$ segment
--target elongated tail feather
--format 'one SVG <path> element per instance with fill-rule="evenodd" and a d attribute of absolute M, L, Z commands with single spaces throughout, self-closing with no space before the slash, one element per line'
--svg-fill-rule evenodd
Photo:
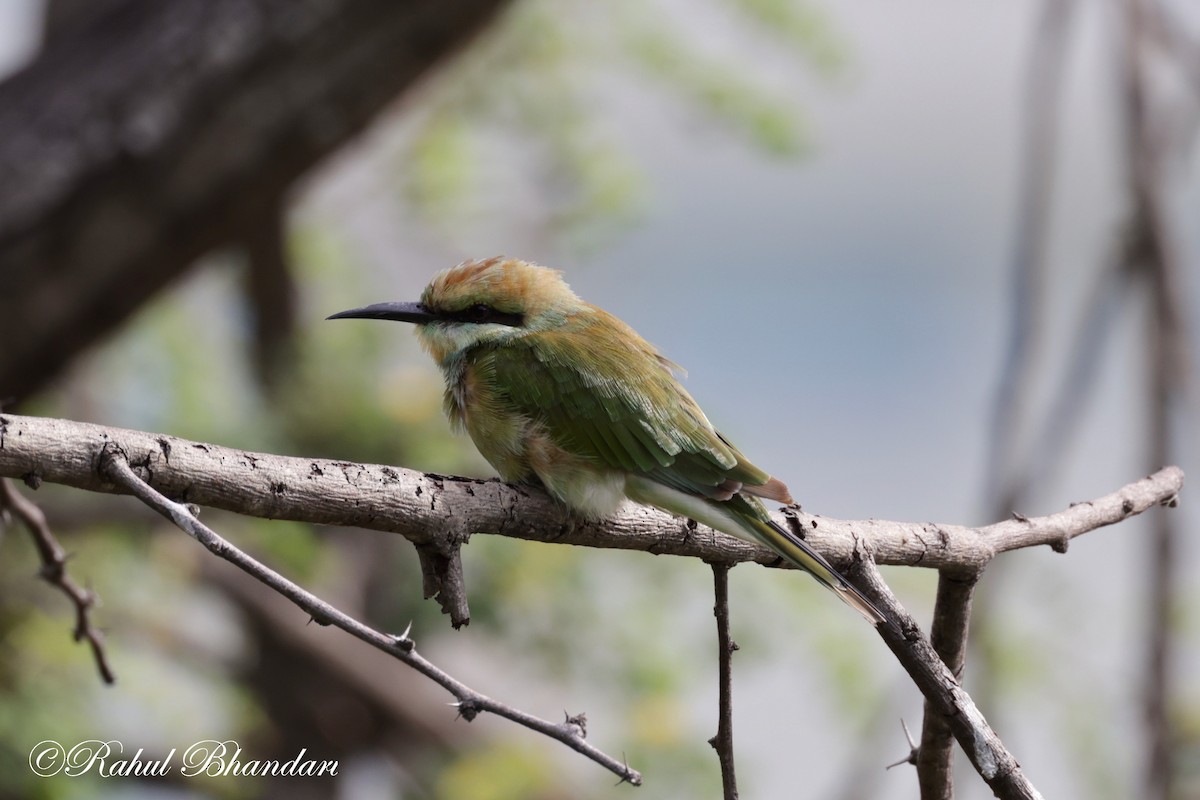
<path fill-rule="evenodd" d="M 626 494 L 630 499 L 690 518 L 730 535 L 766 546 L 810 574 L 873 625 L 886 622 L 887 618 L 877 607 L 833 568 L 827 560 L 796 535 L 773 521 L 757 498 L 738 494 L 726 501 L 716 501 L 683 492 L 644 476 L 630 475 L 626 479 Z"/>
<path fill-rule="evenodd" d="M 795 565 L 804 569 L 823 585 L 833 591 L 841 599 L 857 611 L 871 624 L 876 625 L 886 621 L 885 615 L 867 598 L 830 565 L 828 561 L 797 536 L 774 521 L 761 522 L 755 519 L 746 521 L 755 527 L 760 541 Z"/>

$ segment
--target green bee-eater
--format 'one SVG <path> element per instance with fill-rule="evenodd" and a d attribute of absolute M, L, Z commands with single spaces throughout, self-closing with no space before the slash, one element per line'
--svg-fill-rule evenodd
<path fill-rule="evenodd" d="M 672 372 L 678 368 L 620 319 L 580 299 L 555 270 L 512 259 L 493 258 L 463 263 L 435 276 L 417 302 L 386 302 L 342 312 L 329 317 L 395 320 L 414 323 L 421 343 L 439 365 L 445 378 L 445 410 L 455 428 L 465 429 L 479 450 L 507 482 L 539 482 L 553 497 L 589 519 L 613 514 L 626 498 L 693 519 L 731 535 L 765 545 L 808 572 L 875 625 L 885 620 L 881 612 L 804 541 L 772 520 L 760 498 L 791 504 L 791 494 L 785 484 L 756 466 L 716 430 Z"/>

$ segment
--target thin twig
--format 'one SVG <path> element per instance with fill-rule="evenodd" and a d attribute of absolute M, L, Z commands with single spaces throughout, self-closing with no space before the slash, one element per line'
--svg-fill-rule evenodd
<path fill-rule="evenodd" d="M 22 521 L 32 537 L 42 563 L 39 576 L 52 585 L 60 589 L 70 600 L 74 606 L 76 619 L 73 635 L 76 642 L 87 640 L 102 680 L 107 684 L 114 684 L 116 679 L 107 658 L 103 634 L 92 624 L 90 612 L 99 600 L 95 593 L 79 586 L 66 572 L 67 555 L 53 534 L 41 509 L 15 489 L 7 479 L 0 478 L 0 509 L 7 508 Z"/>
<path fill-rule="evenodd" d="M 739 648 L 731 637 L 730 630 L 728 595 L 728 576 L 731 566 L 725 563 L 711 562 L 714 579 L 714 609 L 717 625 L 719 680 L 719 712 L 717 734 L 707 742 L 716 750 L 720 764 L 724 800 L 737 800 L 738 792 L 736 783 L 732 725 L 732 654 Z"/>
<path fill-rule="evenodd" d="M 118 447 L 108 445 L 101 454 L 98 468 L 106 478 L 125 487 L 132 494 L 156 510 L 209 550 L 286 597 L 306 612 L 319 624 L 335 626 L 376 648 L 391 655 L 440 685 L 454 696 L 459 715 L 470 722 L 480 711 L 492 713 L 559 741 L 616 774 L 625 782 L 640 786 L 642 776 L 626 764 L 602 752 L 584 740 L 581 727 L 570 720 L 556 724 L 528 714 L 477 692 L 451 676 L 417 653 L 414 640 L 406 632 L 398 636 L 381 633 L 352 618 L 251 557 L 199 521 L 184 505 L 164 497 L 136 474 Z"/>

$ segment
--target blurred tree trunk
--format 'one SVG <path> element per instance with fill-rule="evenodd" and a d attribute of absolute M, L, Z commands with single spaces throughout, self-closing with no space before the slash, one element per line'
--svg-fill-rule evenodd
<path fill-rule="evenodd" d="M 471 40 L 506 4 L 505 0 L 172 0 L 110 0 L 82 11 L 66 9 L 47 18 L 47 46 L 32 64 L 0 85 L 0 307 L 0 403 L 18 402 L 47 385 L 75 355 L 113 329 L 206 251 L 229 243 L 259 242 L 249 252 L 279 252 L 261 244 L 259 231 L 282 232 L 278 216 L 290 184 L 319 160 L 361 131 L 381 109 L 435 64 Z M 251 277 L 258 317 L 288 325 L 288 282 L 274 263 L 263 269 L 278 291 Z"/>

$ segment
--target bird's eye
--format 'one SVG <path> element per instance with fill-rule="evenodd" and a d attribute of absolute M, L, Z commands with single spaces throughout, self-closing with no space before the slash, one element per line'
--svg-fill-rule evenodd
<path fill-rule="evenodd" d="M 521 327 L 523 320 L 523 314 L 517 313 L 500 311 L 485 303 L 478 303 L 452 312 L 447 312 L 441 317 L 444 321 L 463 324 L 495 324 L 516 327 Z"/>

